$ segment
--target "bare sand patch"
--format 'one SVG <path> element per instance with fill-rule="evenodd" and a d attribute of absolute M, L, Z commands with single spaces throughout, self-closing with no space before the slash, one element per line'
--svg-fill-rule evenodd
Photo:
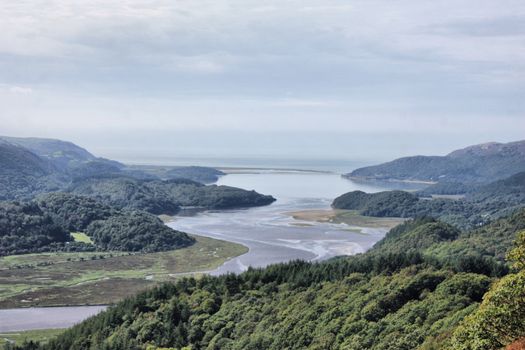
<path fill-rule="evenodd" d="M 329 223 L 344 224 L 357 227 L 378 228 L 392 228 L 405 221 L 406 219 L 401 218 L 379 217 L 372 217 L 360 215 L 357 211 L 334 209 L 329 209 L 325 210 L 305 210 L 285 213 L 296 220 L 305 221 L 310 221 L 324 223 Z"/>

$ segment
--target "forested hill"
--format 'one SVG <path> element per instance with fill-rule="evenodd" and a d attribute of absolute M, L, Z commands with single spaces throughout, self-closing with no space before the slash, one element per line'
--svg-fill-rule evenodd
<path fill-rule="evenodd" d="M 25 198 L 30 197 L 35 193 L 55 190 L 61 186 L 63 182 L 62 177 L 53 163 L 38 156 L 25 148 L 15 145 L 0 140 L 0 200 L 15 198 Z"/>
<path fill-rule="evenodd" d="M 53 139 L 37 138 L 24 138 L 0 136 L 0 140 L 25 148 L 40 157 L 46 159 L 51 162 L 57 167 L 61 169 L 65 169 L 75 163 L 87 162 L 96 160 L 97 158 L 86 150 L 70 142 Z"/>
<path fill-rule="evenodd" d="M 420 216 L 432 216 L 462 228 L 474 227 L 496 218 L 506 215 L 517 209 L 525 206 L 525 172 L 521 172 L 508 178 L 472 188 L 465 198 L 455 200 L 439 198 L 434 199 L 422 198 L 415 194 L 402 191 L 388 191 L 370 194 L 358 190 L 341 195 L 333 201 L 332 206 L 337 209 L 357 210 L 363 215 L 383 217 L 407 217 L 412 218 Z"/>
<path fill-rule="evenodd" d="M 175 214 L 182 207 L 198 207 L 208 209 L 222 209 L 259 206 L 270 204 L 276 200 L 272 196 L 260 194 L 254 191 L 249 191 L 237 188 L 225 186 L 206 185 L 193 181 L 184 179 L 162 180 L 143 180 L 119 176 L 112 176 L 86 179 L 82 181 L 74 182 L 68 191 L 78 194 L 95 198 L 107 204 L 121 208 L 144 210 L 154 214 Z"/>
<path fill-rule="evenodd" d="M 509 143 L 489 143 L 472 146 L 451 153 L 445 156 L 417 156 L 400 158 L 390 162 L 378 165 L 360 168 L 344 176 L 351 178 L 382 180 L 402 180 L 461 183 L 485 183 L 504 178 L 519 172 L 525 171 L 525 141 L 518 141 Z"/>
<path fill-rule="evenodd" d="M 232 187 L 218 186 L 205 186 L 201 183 L 215 182 L 223 173 L 213 168 L 201 167 L 169 167 L 127 166 L 115 161 L 96 157 L 84 149 L 70 142 L 51 139 L 0 137 L 0 200 L 31 200 L 40 194 L 59 191 L 68 191 L 96 198 L 107 204 L 114 205 L 120 208 L 144 210 L 156 214 L 174 214 L 183 206 L 190 206 L 215 209 L 250 207 L 271 204 L 275 198 Z"/>
<path fill-rule="evenodd" d="M 213 183 L 217 181 L 219 177 L 225 175 L 225 173 L 216 169 L 206 167 L 194 166 L 189 166 L 187 167 L 176 167 L 168 170 L 166 174 L 168 178 L 175 179 L 181 179 L 179 178 L 190 179 L 198 182 L 205 183 Z"/>
<path fill-rule="evenodd" d="M 193 244 L 194 240 L 184 233 L 172 229 L 165 225 L 154 215 L 141 211 L 119 210 L 103 204 L 91 198 L 62 193 L 54 193 L 41 196 L 38 200 L 26 203 L 16 202 L 0 202 L 0 256 L 51 251 L 127 251 L 150 252 L 176 249 Z M 69 232 L 81 232 L 85 234 L 91 239 L 92 243 L 83 243 L 75 242 Z"/>
<path fill-rule="evenodd" d="M 147 291 L 124 301 L 106 311 L 75 326 L 44 346 L 28 344 L 18 349 L 42 348 L 55 350 L 98 349 L 222 349 L 339 349 L 406 350 L 421 349 L 476 350 L 499 349 L 525 335 L 522 300 L 525 296 L 523 272 L 509 274 L 509 266 L 501 257 L 512 249 L 512 241 L 518 232 L 525 229 L 525 212 L 521 211 L 512 216 L 469 232 L 461 232 L 449 225 L 427 218 L 410 221 L 395 228 L 369 252 L 355 256 L 338 258 L 319 263 L 296 261 L 260 269 L 250 269 L 241 275 L 205 276 L 199 279 L 188 278 Z M 512 254 L 517 271 L 523 269 L 525 242 L 524 236 Z"/>

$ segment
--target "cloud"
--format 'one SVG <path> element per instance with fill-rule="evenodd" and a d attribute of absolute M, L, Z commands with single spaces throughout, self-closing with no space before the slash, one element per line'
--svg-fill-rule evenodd
<path fill-rule="evenodd" d="M 515 125 L 523 126 L 525 77 L 525 3 L 521 0 L 446 0 L 440 1 L 390 0 L 206 0 L 184 1 L 160 0 L 98 0 L 73 2 L 64 0 L 20 0 L 0 3 L 0 69 L 2 77 L 0 124 L 11 131 L 37 134 L 46 130 L 60 130 L 66 135 L 74 135 L 76 129 L 95 134 L 103 129 L 109 132 L 124 130 L 193 130 L 278 131 L 367 132 L 429 132 L 433 130 L 486 134 L 495 128 L 504 135 Z"/>
<path fill-rule="evenodd" d="M 0 83 L 0 96 L 4 95 L 4 96 L 8 98 L 10 94 L 11 95 L 28 95 L 33 93 L 33 88 L 26 86 L 15 85 L 7 84 L 3 83 L 5 84 Z"/>
<path fill-rule="evenodd" d="M 11 86 L 8 88 L 9 92 L 10 92 L 14 94 L 21 94 L 23 95 L 30 94 L 34 91 L 32 89 L 28 87 L 15 86 Z"/>

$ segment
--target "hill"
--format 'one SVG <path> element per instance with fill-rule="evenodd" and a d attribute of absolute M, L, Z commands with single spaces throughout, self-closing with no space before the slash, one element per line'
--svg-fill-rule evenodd
<path fill-rule="evenodd" d="M 24 138 L 0 136 L 0 139 L 10 143 L 24 148 L 28 150 L 42 158 L 46 159 L 52 163 L 58 168 L 64 170 L 74 164 L 96 160 L 97 158 L 86 150 L 70 142 L 53 139 L 39 138 Z"/>
<path fill-rule="evenodd" d="M 525 171 L 525 141 L 518 141 L 509 143 L 489 143 L 477 145 L 454 151 L 445 156 L 417 156 L 400 158 L 383 164 L 357 169 L 350 173 L 344 177 L 352 178 L 382 180 L 439 182 L 458 183 L 485 183 L 504 178 L 519 172 Z"/>
<path fill-rule="evenodd" d="M 123 301 L 110 309 L 75 326 L 40 349 L 180 349 L 186 347 L 194 349 L 415 349 L 458 349 L 466 331 L 460 325 L 467 315 L 474 315 L 493 281 L 509 272 L 505 264 L 490 255 L 491 260 L 474 249 L 467 255 L 457 255 L 453 248 L 455 242 L 462 237 L 461 232 L 446 224 L 427 218 L 407 222 L 393 230 L 369 252 L 357 256 L 336 258 L 322 263 L 308 263 L 300 261 L 274 265 L 260 269 L 250 269 L 241 275 L 207 276 L 200 279 L 186 278 L 174 283 L 166 284 Z M 485 232 L 500 231 L 507 237 L 514 237 L 525 225 L 525 211 L 516 216 L 484 227 L 484 231 L 472 230 L 466 235 L 475 237 Z M 451 248 L 441 250 L 439 255 L 434 253 L 436 246 Z M 515 332 L 507 344 L 518 338 L 519 334 Z M 33 344 L 21 349 L 40 348 Z M 506 243 L 506 251 L 512 248 L 512 243 Z M 483 349 L 470 347 L 460 349 Z"/>
<path fill-rule="evenodd" d="M 96 198 L 107 204 L 120 208 L 144 210 L 156 214 L 175 214 L 183 206 L 217 209 L 223 209 L 258 206 L 272 203 L 275 199 L 270 196 L 265 196 L 254 192 L 226 186 L 206 186 L 202 184 L 214 182 L 225 173 L 212 168 L 202 167 L 179 167 L 127 166 L 115 161 L 96 157 L 84 149 L 72 143 L 54 139 L 0 137 L 0 200 L 30 200 L 41 194 L 59 191 L 68 191 Z"/>
<path fill-rule="evenodd" d="M 170 166 L 148 165 L 127 165 L 125 171 L 129 174 L 140 173 L 147 174 L 150 179 L 160 179 L 164 180 L 177 179 L 187 179 L 206 184 L 210 184 L 216 182 L 219 178 L 221 176 L 225 175 L 225 173 L 214 168 L 199 166 Z M 132 175 L 134 177 L 138 177 L 133 175 Z"/>
<path fill-rule="evenodd" d="M 492 220 L 492 219 L 507 215 L 517 209 L 525 206 L 525 172 L 521 172 L 506 179 L 500 180 L 484 185 L 479 185 L 471 188 L 469 193 L 464 198 L 455 200 L 438 198 L 434 199 L 420 197 L 421 193 L 415 194 L 402 191 L 386 191 L 372 194 L 368 194 L 361 191 L 354 191 L 341 195 L 333 201 L 332 206 L 337 209 L 358 210 L 362 215 L 382 217 L 410 217 L 429 216 L 439 218 L 444 221 L 463 228 L 474 227 Z"/>
<path fill-rule="evenodd" d="M 0 190 L 0 200 L 10 200 L 14 199 L 29 200 L 41 193 L 56 191 L 65 188 L 72 179 L 90 177 L 95 175 L 120 173 L 123 165 L 117 162 L 95 157 L 84 149 L 69 142 L 51 139 L 2 137 L 0 139 L 0 183 L 3 185 Z"/>
<path fill-rule="evenodd" d="M 171 179 L 177 179 L 184 178 L 203 183 L 213 183 L 217 181 L 219 177 L 225 175 L 225 173 L 216 169 L 212 168 L 196 166 L 190 166 L 188 167 L 177 167 L 170 169 L 167 173 L 167 177 Z"/>
<path fill-rule="evenodd" d="M 148 252 L 170 250 L 187 246 L 193 244 L 194 240 L 182 232 L 176 231 L 166 226 L 156 216 L 140 211 L 117 210 L 90 198 L 61 193 L 54 193 L 41 196 L 35 201 L 26 203 L 14 202 L 0 202 L 0 256 L 50 251 L 133 251 Z M 92 240 L 92 244 L 80 243 L 76 242 L 69 232 L 83 232 Z"/>
<path fill-rule="evenodd" d="M 520 172 L 509 177 L 486 185 L 480 186 L 474 190 L 469 191 L 466 197 L 470 200 L 479 202 L 484 201 L 505 201 L 509 206 L 518 205 L 525 202 L 525 172 Z"/>
<path fill-rule="evenodd" d="M 35 193 L 55 190 L 63 185 L 63 179 L 54 164 L 49 161 L 38 156 L 25 148 L 5 142 L 0 140 L 0 200 L 16 198 L 30 198 Z"/>
<path fill-rule="evenodd" d="M 267 205 L 276 200 L 271 196 L 263 195 L 253 191 L 249 191 L 227 186 L 206 185 L 193 181 L 184 179 L 162 180 L 141 180 L 128 177 L 115 176 L 117 177 L 105 177 L 93 178 L 73 183 L 68 190 L 73 193 L 95 198 L 107 204 L 121 208 L 145 210 L 154 214 L 175 214 L 182 207 L 197 207 L 209 209 L 223 209 Z"/>
<path fill-rule="evenodd" d="M 0 202 L 0 256 L 14 254 L 18 254 L 51 250 L 71 240 L 69 232 L 59 225 L 54 222 L 50 216 L 45 213 L 35 203 L 16 203 Z"/>

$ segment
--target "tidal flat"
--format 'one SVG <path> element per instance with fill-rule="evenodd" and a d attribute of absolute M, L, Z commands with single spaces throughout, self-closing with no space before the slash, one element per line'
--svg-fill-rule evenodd
<path fill-rule="evenodd" d="M 402 218 L 388 218 L 364 216 L 353 210 L 329 209 L 322 209 L 318 210 L 307 210 L 291 212 L 286 213 L 296 220 L 310 222 L 345 224 L 351 227 L 385 228 L 391 229 L 406 220 Z"/>
<path fill-rule="evenodd" d="M 145 254 L 121 252 L 46 253 L 9 256 L 0 258 L 0 309 L 18 307 L 78 305 L 96 305 L 113 303 L 160 282 L 172 280 L 180 275 L 203 272 L 217 268 L 226 261 L 249 251 L 246 247 L 238 244 L 195 235 L 197 242 L 190 247 L 171 251 Z"/>

